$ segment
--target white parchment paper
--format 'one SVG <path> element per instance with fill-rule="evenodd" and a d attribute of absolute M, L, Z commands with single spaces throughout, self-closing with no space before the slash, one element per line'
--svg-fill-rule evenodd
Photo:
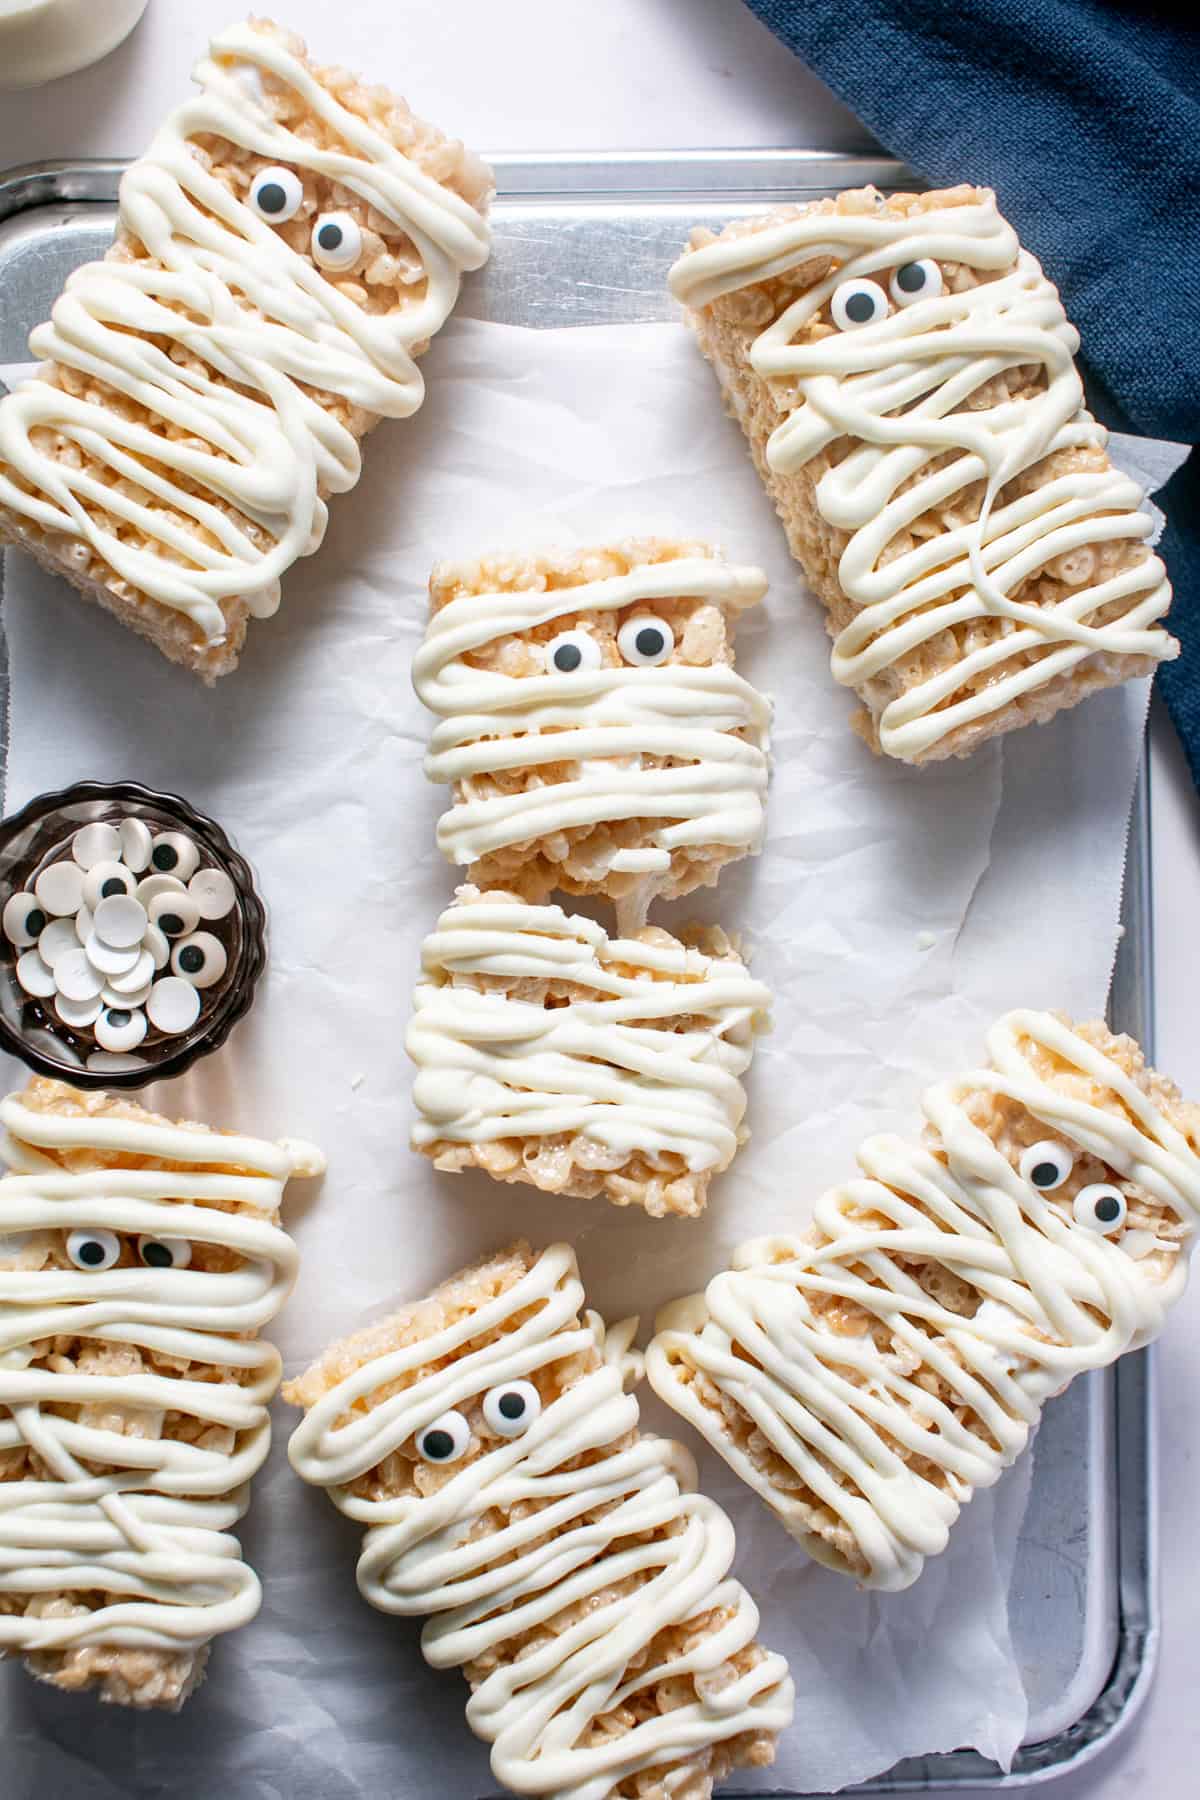
<path fill-rule="evenodd" d="M 136 778 L 180 793 L 221 820 L 257 869 L 271 915 L 271 967 L 254 1011 L 225 1048 L 149 1102 L 265 1135 L 306 1134 L 326 1148 L 331 1169 L 321 1188 L 293 1187 L 289 1217 L 304 1256 L 298 1290 L 275 1331 L 291 1373 L 383 1300 L 413 1298 L 463 1262 L 517 1235 L 576 1244 L 591 1303 L 615 1319 L 697 1288 L 743 1237 L 801 1225 L 823 1185 L 850 1174 L 855 1143 L 870 1130 L 914 1128 L 921 1085 L 980 1056 L 984 1026 L 1009 1005 L 1053 1005 L 1087 1017 L 1103 1008 L 1116 940 L 1124 840 L 1146 705 L 1145 683 L 1111 694 L 971 758 L 916 771 L 874 759 L 847 727 L 853 699 L 832 684 L 820 609 L 802 590 L 771 509 L 686 332 L 670 325 L 546 332 L 457 321 L 428 356 L 428 405 L 414 422 L 377 431 L 356 494 L 335 502 L 323 552 L 292 571 L 279 617 L 254 627 L 242 668 L 211 693 L 14 554 L 5 602 L 13 685 L 8 806 L 77 778 Z M 766 566 L 772 594 L 738 636 L 739 668 L 776 697 L 775 766 L 766 854 L 725 874 L 718 892 L 657 915 L 698 913 L 740 928 L 776 998 L 774 1035 L 763 1042 L 749 1082 L 753 1141 L 713 1191 L 705 1220 L 670 1222 L 434 1171 L 407 1150 L 409 1072 L 401 1041 L 421 942 L 455 885 L 433 846 L 440 797 L 420 772 L 427 724 L 408 680 L 432 560 L 487 548 L 675 530 L 718 538 L 734 558 Z M 8 1668 L 0 1679 L 5 1768 L 14 1793 L 52 1792 L 58 1800 L 175 1793 L 305 1800 L 461 1800 L 494 1792 L 485 1753 L 464 1726 L 464 1684 L 424 1668 L 414 1624 L 373 1615 L 352 1582 L 358 1533 L 289 1472 L 282 1446 L 294 1416 L 280 1406 L 276 1448 L 243 1534 L 267 1593 L 258 1621 L 215 1648 L 209 1681 L 179 1718 L 134 1718 L 62 1697 Z M 872 1597 L 809 1563 L 754 1498 L 705 1452 L 702 1477 L 736 1517 L 742 1575 L 761 1600 L 764 1638 L 792 1657 L 798 1716 L 772 1771 L 733 1784 L 753 1791 L 829 1789 L 880 1771 L 899 1757 L 969 1744 L 1005 1761 L 1020 1742 L 1027 1709 L 1008 1634 L 1006 1601 L 1030 1460 L 969 1507 L 946 1553 L 908 1594 Z M 646 1416 L 688 1435 L 650 1399 Z"/>

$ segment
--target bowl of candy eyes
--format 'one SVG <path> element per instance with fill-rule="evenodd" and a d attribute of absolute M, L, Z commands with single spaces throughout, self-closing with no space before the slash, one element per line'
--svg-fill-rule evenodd
<path fill-rule="evenodd" d="M 224 1042 L 232 1027 L 248 1011 L 265 959 L 265 912 L 250 869 L 218 825 L 178 798 L 131 783 L 82 782 L 62 792 L 40 796 L 0 824 L 0 1044 L 38 1072 L 87 1088 L 133 1088 L 180 1072 Z"/>

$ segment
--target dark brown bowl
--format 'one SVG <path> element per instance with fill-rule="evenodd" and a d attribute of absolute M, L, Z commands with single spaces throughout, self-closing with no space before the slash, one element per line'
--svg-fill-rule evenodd
<path fill-rule="evenodd" d="M 251 870 L 219 825 L 177 796 L 158 792 L 136 783 L 83 781 L 59 792 L 39 796 L 0 823 L 0 896 L 19 890 L 53 851 L 66 847 L 80 826 L 132 815 L 143 818 L 153 830 L 181 830 L 195 839 L 209 861 L 230 876 L 239 897 L 228 919 L 230 977 L 222 982 L 190 1031 L 177 1037 L 157 1037 L 121 1059 L 138 1058 L 138 1065 L 88 1068 L 86 1058 L 95 1045 L 75 1041 L 65 1025 L 45 1023 L 41 1007 L 20 988 L 14 973 L 15 957 L 0 953 L 0 1045 L 37 1072 L 85 1089 L 131 1089 L 181 1074 L 197 1060 L 219 1048 L 249 1008 L 266 960 L 266 913 Z M 12 952 L 6 940 L 0 950 Z"/>

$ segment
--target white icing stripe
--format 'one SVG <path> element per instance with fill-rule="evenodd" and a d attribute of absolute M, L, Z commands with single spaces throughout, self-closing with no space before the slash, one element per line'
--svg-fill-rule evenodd
<path fill-rule="evenodd" d="M 374 1359 L 320 1398 L 289 1443 L 290 1461 L 305 1480 L 328 1489 L 340 1510 L 368 1526 L 357 1578 L 365 1598 L 383 1612 L 434 1615 L 421 1634 L 426 1659 L 441 1669 L 495 1656 L 498 1662 L 476 1688 L 467 1708 L 471 1728 L 490 1745 L 494 1775 L 517 1793 L 566 1800 L 604 1800 L 628 1774 L 688 1757 L 744 1731 L 778 1731 L 790 1721 L 794 1693 L 783 1659 L 772 1653 L 740 1677 L 722 1665 L 754 1641 L 758 1609 L 739 1583 L 726 1578 L 735 1548 L 731 1523 L 716 1503 L 692 1492 L 695 1471 L 681 1446 L 653 1436 L 626 1442 L 639 1423 L 637 1401 L 625 1392 L 628 1334 L 614 1331 L 606 1348 L 603 1326 L 594 1313 L 578 1323 L 584 1297 L 570 1247 L 554 1246 L 508 1291 L 434 1336 Z M 605 1365 L 575 1381 L 517 1438 L 492 1442 L 433 1495 L 365 1500 L 346 1489 L 448 1409 L 593 1349 L 605 1354 Z M 586 1748 L 578 1743 L 593 1721 L 666 1678 L 697 1676 L 699 1697 Z M 648 1653 L 656 1634 L 716 1608 L 728 1609 L 728 1620 L 664 1662 Z M 522 1654 L 519 1640 L 571 1606 L 579 1609 L 575 1623 Z M 373 1393 L 429 1362 L 437 1369 L 364 1413 L 360 1408 Z M 503 1527 L 467 1536 L 492 1507 L 518 1510 Z M 633 1594 L 609 1591 L 614 1583 L 648 1569 L 651 1575 Z M 521 1313 L 521 1323 L 486 1343 L 480 1340 Z M 686 1773 L 665 1776 L 664 1793 L 680 1791 Z M 675 1535 L 637 1542 L 635 1536 L 673 1526 Z M 580 1468 L 570 1464 L 588 1452 L 608 1452 Z"/>
<path fill-rule="evenodd" d="M 244 1261 L 223 1273 L 185 1267 L 0 1268 L 0 1453 L 26 1446 L 39 1456 L 44 1475 L 0 1482 L 0 1593 L 56 1597 L 99 1588 L 108 1598 L 98 1609 L 68 1618 L 0 1615 L 0 1647 L 29 1652 L 100 1644 L 161 1649 L 194 1648 L 250 1619 L 258 1609 L 261 1588 L 230 1531 L 247 1508 L 249 1483 L 270 1448 L 268 1404 L 278 1385 L 281 1365 L 275 1348 L 249 1337 L 275 1315 L 294 1282 L 298 1256 L 288 1235 L 261 1215 L 278 1210 L 290 1173 L 317 1174 L 324 1163 L 316 1149 L 110 1117 L 95 1119 L 33 1111 L 12 1095 L 0 1104 L 9 1164 L 23 1171 L 0 1179 L 0 1255 L 27 1232 L 87 1230 L 221 1246 Z M 140 1373 L 92 1373 L 31 1366 L 53 1338 L 77 1337 L 93 1348 L 131 1346 L 142 1353 Z M 40 1152 L 89 1149 L 123 1158 L 159 1157 L 198 1165 L 180 1172 L 123 1167 L 68 1172 Z M 169 1411 L 196 1423 L 238 1433 L 235 1449 L 155 1435 Z M 140 1435 L 64 1417 L 57 1409 L 71 1404 L 140 1416 Z M 147 1367 L 150 1356 L 192 1360 L 229 1372 L 221 1383 Z M 238 1165 L 237 1176 L 203 1165 Z"/>
<path fill-rule="evenodd" d="M 681 846 L 719 844 L 755 851 L 762 839 L 770 703 L 728 665 L 589 668 L 516 677 L 474 667 L 465 658 L 499 638 L 527 633 L 561 615 L 608 615 L 634 604 L 672 597 L 700 598 L 731 609 L 750 605 L 767 591 L 763 573 L 708 558 L 684 558 L 638 567 L 625 575 L 552 591 L 542 588 L 458 596 L 434 613 L 414 662 L 413 681 L 420 700 L 438 717 L 425 767 L 431 780 L 448 783 L 569 761 L 571 776 L 518 791 L 456 800 L 438 823 L 438 843 L 448 859 L 465 866 L 496 850 L 576 827 L 634 818 L 670 821 L 648 832 L 650 847 L 668 853 Z M 677 767 L 643 767 L 642 756 L 677 759 Z"/>
<path fill-rule="evenodd" d="M 222 32 L 195 73 L 203 93 L 177 109 L 120 183 L 120 222 L 145 245 L 152 259 L 93 262 L 71 275 L 49 321 L 31 334 L 31 351 L 104 381 L 176 430 L 170 438 L 37 379 L 0 403 L 0 462 L 35 486 L 31 496 L 0 468 L 0 501 L 47 530 L 79 537 L 139 591 L 188 615 L 211 644 L 223 640 L 222 600 L 242 595 L 258 617 L 276 609 L 280 574 L 322 542 L 327 510 L 317 491 L 344 492 L 358 480 L 361 456 L 354 436 L 304 391 L 311 386 L 385 417 L 407 417 L 421 404 L 424 388 L 412 352 L 442 325 L 455 303 L 462 271 L 480 267 L 488 255 L 488 227 L 465 200 L 437 183 L 316 83 L 298 57 L 245 24 Z M 212 173 L 193 151 L 193 138 L 212 134 L 280 164 L 341 182 L 411 239 L 423 263 L 427 290 L 417 304 L 380 315 L 364 311 Z M 261 68 L 283 82 L 349 149 L 325 149 L 276 120 L 243 76 Z M 155 497 L 155 507 L 52 454 L 56 435 Z M 265 547 L 211 502 L 220 496 L 262 527 Z"/>
<path fill-rule="evenodd" d="M 1155 1337 L 1186 1280 L 1186 1261 L 1200 1217 L 1200 1158 L 1174 1125 L 1112 1060 L 1049 1014 L 1018 1012 L 999 1021 L 987 1038 L 993 1067 L 932 1088 L 922 1102 L 948 1158 L 890 1136 L 867 1139 L 857 1158 L 865 1176 L 826 1193 L 815 1208 L 814 1224 L 827 1243 L 772 1238 L 745 1245 L 699 1300 L 666 1309 L 646 1357 L 646 1373 L 659 1395 L 687 1417 L 820 1560 L 846 1567 L 838 1548 L 811 1534 L 790 1482 L 775 1483 L 726 1432 L 725 1422 L 682 1377 L 688 1369 L 701 1371 L 750 1416 L 759 1432 L 849 1534 L 868 1567 L 867 1584 L 897 1590 L 917 1579 L 925 1557 L 940 1552 L 960 1508 L 975 1488 L 992 1484 L 1022 1451 L 1047 1399 L 1083 1370 L 1101 1367 Z M 1014 1099 L 1068 1147 L 1089 1152 L 1173 1211 L 1187 1228 L 1179 1255 L 1134 1256 L 1146 1246 L 1098 1235 L 1025 1180 L 970 1117 L 970 1100 L 984 1092 Z M 1078 1099 L 1071 1079 L 1049 1082 L 1033 1066 L 1030 1043 L 1112 1091 L 1129 1116 Z M 953 1310 L 917 1283 L 918 1266 L 946 1269 L 976 1289 L 982 1302 L 972 1317 Z M 887 1324 L 891 1349 L 882 1352 L 855 1323 L 858 1309 Z M 814 1314 L 813 1300 L 827 1295 L 847 1301 L 849 1320 Z M 900 1458 L 898 1444 L 942 1473 L 943 1487 Z M 950 1404 L 929 1393 L 921 1378 L 931 1371 L 950 1387 Z"/>
<path fill-rule="evenodd" d="M 877 722 L 882 749 L 901 758 L 919 757 L 948 733 L 1000 709 L 1098 655 L 1164 658 L 1176 653 L 1172 639 L 1153 623 L 1168 609 L 1170 590 L 1161 561 L 1152 555 L 1112 579 L 1087 575 L 1053 605 L 1027 605 L 1009 597 L 1026 577 L 1085 545 L 1146 538 L 1153 528 L 1136 482 L 1116 471 L 1073 470 L 1006 504 L 994 504 L 999 490 L 1053 451 L 1105 444 L 1107 433 L 1084 409 L 1082 386 L 1073 361 L 1079 342 L 1053 286 L 998 212 L 990 192 L 981 202 L 901 216 L 813 214 L 687 252 L 670 273 L 673 293 L 692 308 L 828 255 L 838 264 L 759 334 L 750 353 L 751 366 L 767 381 L 785 381 L 798 400 L 768 441 L 767 464 L 780 477 L 793 474 L 841 437 L 858 440 L 857 447 L 816 482 L 816 506 L 827 523 L 851 534 L 837 571 L 841 589 L 861 610 L 837 636 L 831 664 L 838 681 L 857 688 L 951 626 L 986 618 L 1005 621 L 1006 633 L 962 654 L 950 670 L 918 682 L 886 706 Z M 887 273 L 923 259 L 997 273 L 997 279 L 896 307 L 876 322 L 800 344 L 793 341 L 844 281 Z M 913 523 L 932 509 L 954 510 L 957 497 L 980 480 L 987 485 L 981 515 L 925 539 L 908 536 Z M 1044 387 L 1037 395 L 971 408 L 970 396 L 1004 371 L 1034 368 L 1044 375 Z M 1004 672 L 1005 661 L 1026 649 L 1043 653 L 1029 667 Z M 1102 620 L 1101 611 L 1117 599 L 1125 602 L 1118 617 Z"/>
<path fill-rule="evenodd" d="M 746 1102 L 740 1078 L 751 1061 L 754 1033 L 764 1028 L 771 994 L 734 959 L 719 961 L 683 947 L 609 938 L 598 924 L 555 907 L 487 899 L 448 908 L 422 947 L 425 981 L 418 987 L 405 1045 L 416 1065 L 414 1145 L 419 1148 L 441 1140 L 461 1143 L 575 1134 L 624 1157 L 640 1150 L 654 1167 L 668 1154 L 682 1157 L 691 1172 L 725 1168 L 735 1155 Z M 459 983 L 486 976 L 573 983 L 585 991 L 556 1008 Z"/>

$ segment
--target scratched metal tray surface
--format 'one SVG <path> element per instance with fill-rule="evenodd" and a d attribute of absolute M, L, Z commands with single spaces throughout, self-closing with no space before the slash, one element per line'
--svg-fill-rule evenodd
<path fill-rule="evenodd" d="M 1151 1677 L 1157 1640 L 1154 1362 L 1150 1352 L 1125 1358 L 1116 1370 L 1082 1379 L 1048 1409 L 1038 1437 L 1032 1496 L 1021 1539 L 1010 1604 L 1014 1639 L 1030 1699 L 1029 1736 L 1008 1776 L 972 1751 L 910 1760 L 855 1792 L 875 1794 L 1021 1786 L 1047 1780 L 1091 1757 L 1131 1720 Z M 664 278 L 690 223 L 717 224 L 764 205 L 825 194 L 870 181 L 892 189 L 913 179 L 890 160 L 799 151 L 497 157 L 496 253 L 487 269 L 469 285 L 464 307 L 477 317 L 536 327 L 662 320 L 674 315 Z M 24 361 L 28 330 L 46 314 L 65 277 L 78 264 L 102 253 L 112 233 L 120 162 L 41 165 L 0 175 L 0 365 Z M 1148 800 L 1144 771 L 1134 808 L 1125 892 L 1125 925 L 1110 1006 L 1112 1022 L 1149 1046 L 1152 1039 Z M 7 660 L 0 635 L 0 750 L 7 740 Z"/>

